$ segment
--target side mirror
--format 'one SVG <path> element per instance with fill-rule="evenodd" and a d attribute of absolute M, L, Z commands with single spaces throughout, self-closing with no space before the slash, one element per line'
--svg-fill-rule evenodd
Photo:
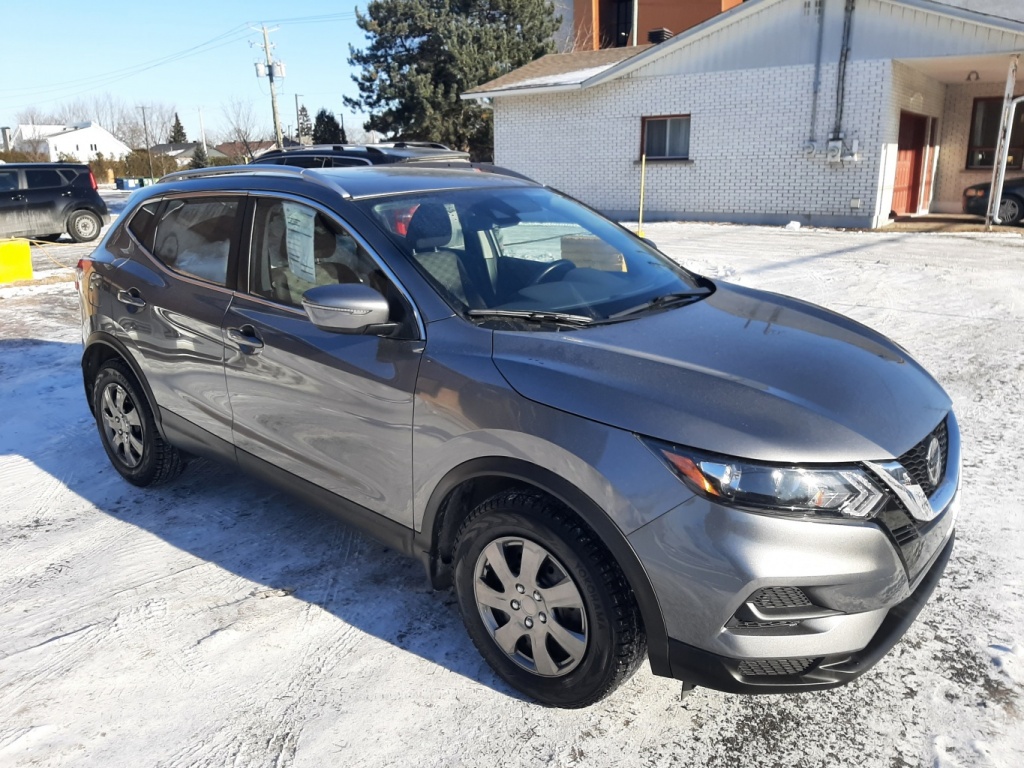
<path fill-rule="evenodd" d="M 319 286 L 306 291 L 302 298 L 303 308 L 314 325 L 325 331 L 350 334 L 387 335 L 397 329 L 397 324 L 389 322 L 389 308 L 387 300 L 373 288 L 359 283 L 344 283 Z"/>

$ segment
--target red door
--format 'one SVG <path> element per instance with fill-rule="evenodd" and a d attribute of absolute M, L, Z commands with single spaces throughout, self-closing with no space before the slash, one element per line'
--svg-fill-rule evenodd
<path fill-rule="evenodd" d="M 901 111 L 898 140 L 898 149 L 892 208 L 895 213 L 900 215 L 917 213 L 920 201 L 920 192 L 925 150 L 927 117 Z"/>

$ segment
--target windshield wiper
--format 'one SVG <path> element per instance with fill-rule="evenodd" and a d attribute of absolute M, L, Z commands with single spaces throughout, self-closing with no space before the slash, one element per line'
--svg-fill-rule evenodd
<path fill-rule="evenodd" d="M 619 319 L 652 309 L 660 309 L 683 303 L 687 303 L 708 295 L 711 291 L 700 291 L 673 293 L 658 296 L 646 302 L 610 315 L 609 320 Z"/>
<path fill-rule="evenodd" d="M 585 316 L 553 311 L 534 310 L 470 309 L 466 314 L 472 318 L 511 318 L 537 322 L 548 322 L 579 326 L 589 325 L 593 322 L 593 318 Z"/>

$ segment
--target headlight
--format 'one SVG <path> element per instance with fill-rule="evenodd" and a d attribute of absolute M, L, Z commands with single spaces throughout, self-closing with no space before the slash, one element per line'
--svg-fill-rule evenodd
<path fill-rule="evenodd" d="M 965 197 L 984 197 L 986 193 L 984 189 L 972 189 L 968 188 L 970 189 L 965 190 Z"/>
<path fill-rule="evenodd" d="M 690 488 L 703 497 L 725 504 L 761 512 L 796 517 L 830 517 L 862 520 L 871 518 L 885 505 L 886 493 L 863 469 L 853 466 L 819 467 L 801 467 L 765 464 L 709 454 L 654 441 L 646 442 Z"/>

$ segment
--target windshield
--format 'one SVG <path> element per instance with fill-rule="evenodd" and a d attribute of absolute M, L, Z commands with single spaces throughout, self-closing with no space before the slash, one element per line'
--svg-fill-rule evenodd
<path fill-rule="evenodd" d="M 668 306 L 674 298 L 701 296 L 708 291 L 707 284 L 666 259 L 639 239 L 589 209 L 545 188 L 508 188 L 448 190 L 422 194 L 369 199 L 361 203 L 456 310 L 475 318 L 501 315 L 554 318 L 559 315 L 572 315 L 577 321 L 612 321 L 635 312 Z"/>

